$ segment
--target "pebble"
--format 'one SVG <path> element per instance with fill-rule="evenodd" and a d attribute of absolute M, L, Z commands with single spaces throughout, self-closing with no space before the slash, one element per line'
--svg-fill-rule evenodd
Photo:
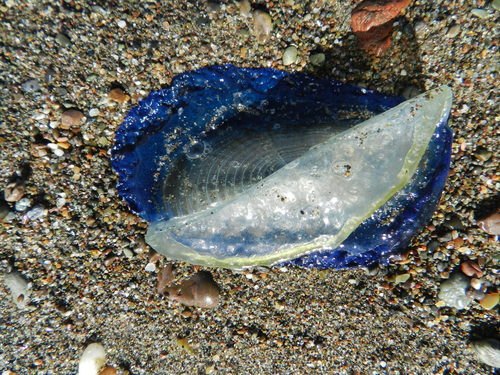
<path fill-rule="evenodd" d="M 16 271 L 5 274 L 4 279 L 5 286 L 10 290 L 11 295 L 14 302 L 18 308 L 25 308 L 29 300 L 30 291 L 32 284 L 24 278 L 22 274 Z"/>
<path fill-rule="evenodd" d="M 414 27 L 414 31 L 416 36 L 421 39 L 425 37 L 430 31 L 428 25 L 423 21 L 417 21 Z"/>
<path fill-rule="evenodd" d="M 440 291 L 437 297 L 447 306 L 453 307 L 459 309 L 463 309 L 467 307 L 470 303 L 471 299 L 467 297 L 466 290 L 469 286 L 469 282 L 468 278 L 464 274 L 456 273 L 447 280 L 441 283 L 440 287 Z"/>
<path fill-rule="evenodd" d="M 61 126 L 67 128 L 79 126 L 84 118 L 84 114 L 83 113 L 79 111 L 74 109 L 70 109 L 62 113 L 61 118 Z"/>
<path fill-rule="evenodd" d="M 498 11 L 500 10 L 500 0 L 493 0 L 492 4 L 491 4 L 494 9 Z"/>
<path fill-rule="evenodd" d="M 298 53 L 297 47 L 291 46 L 284 51 L 283 56 L 283 64 L 286 66 L 290 65 L 296 62 Z"/>
<path fill-rule="evenodd" d="M 63 156 L 64 155 L 64 151 L 63 150 L 59 148 L 56 148 L 52 150 L 55 155 L 59 157 Z"/>
<path fill-rule="evenodd" d="M 69 37 L 62 33 L 58 33 L 60 34 L 57 34 L 56 38 L 55 38 L 58 43 L 62 46 L 65 47 L 71 44 L 71 39 L 70 41 Z"/>
<path fill-rule="evenodd" d="M 404 273 L 402 274 L 394 275 L 393 280 L 395 284 L 406 283 L 404 282 L 408 281 L 411 275 L 410 273 Z"/>
<path fill-rule="evenodd" d="M 105 349 L 102 344 L 98 343 L 90 343 L 86 348 L 82 354 L 79 363 L 78 375 L 99 375 L 99 371 L 105 363 L 106 357 Z"/>
<path fill-rule="evenodd" d="M 132 259 L 134 256 L 134 252 L 131 250 L 127 248 L 126 247 L 123 251 L 123 253 L 128 259 Z"/>
<path fill-rule="evenodd" d="M 43 205 L 39 204 L 34 206 L 31 210 L 27 212 L 26 217 L 28 220 L 33 221 L 39 219 L 47 215 L 47 210 Z"/>
<path fill-rule="evenodd" d="M 182 281 L 179 285 L 175 285 L 165 289 L 169 294 L 169 298 L 178 302 L 186 306 L 191 306 L 209 309 L 215 308 L 219 304 L 220 294 L 220 289 L 213 279 L 212 275 L 208 272 L 204 271 L 200 271 L 190 278 L 190 279 Z"/>
<path fill-rule="evenodd" d="M 62 98 L 63 97 L 65 97 L 68 93 L 66 89 L 62 87 L 59 87 L 55 89 L 55 91 L 56 95 L 57 95 Z"/>
<path fill-rule="evenodd" d="M 149 263 L 145 266 L 144 270 L 148 272 L 152 272 L 156 271 L 156 267 L 155 263 Z"/>
<path fill-rule="evenodd" d="M 369 1 L 363 1 L 353 10 L 351 20 L 351 27 L 354 32 L 365 32 L 375 27 L 379 26 L 388 22 L 399 15 L 399 14 L 412 0 L 391 0 L 383 2 L 378 2 L 367 0 Z"/>
<path fill-rule="evenodd" d="M 7 185 L 4 191 L 4 197 L 5 201 L 10 202 L 16 202 L 20 200 L 25 194 L 25 186 L 23 183 L 19 182 L 12 182 Z"/>
<path fill-rule="evenodd" d="M 253 31 L 254 35 L 259 43 L 263 43 L 267 42 L 270 38 L 271 32 L 273 28 L 273 23 L 271 18 L 269 14 L 265 12 L 260 10 L 253 11 Z"/>
<path fill-rule="evenodd" d="M 487 11 L 483 9 L 476 8 L 471 11 L 471 13 L 474 15 L 479 18 L 484 19 L 488 18 L 490 16 L 488 12 Z"/>
<path fill-rule="evenodd" d="M 478 278 L 472 278 L 470 282 L 471 287 L 478 291 L 481 290 L 482 286 L 482 283 L 480 279 Z"/>
<path fill-rule="evenodd" d="M 114 88 L 109 92 L 108 97 L 112 100 L 116 102 L 121 103 L 128 101 L 130 98 L 130 96 L 125 93 L 121 88 Z"/>
<path fill-rule="evenodd" d="M 470 277 L 480 278 L 483 274 L 483 272 L 477 263 L 474 262 L 469 260 L 470 261 L 466 261 L 461 264 L 461 271 L 466 275 Z"/>
<path fill-rule="evenodd" d="M 316 65 L 314 66 L 319 66 L 323 65 L 326 59 L 326 57 L 324 53 L 315 53 L 310 56 L 310 60 L 311 64 Z"/>
<path fill-rule="evenodd" d="M 22 90 L 25 92 L 32 92 L 39 91 L 40 89 L 40 85 L 38 80 L 34 79 L 24 82 L 21 86 Z"/>
<path fill-rule="evenodd" d="M 15 210 L 19 212 L 23 212 L 27 210 L 31 205 L 32 203 L 31 199 L 27 198 L 21 198 L 15 205 Z"/>
<path fill-rule="evenodd" d="M 89 112 L 89 116 L 92 117 L 96 117 L 98 116 L 100 112 L 99 109 L 96 108 L 92 108 Z"/>
<path fill-rule="evenodd" d="M 490 293 L 485 295 L 483 299 L 481 299 L 480 303 L 483 308 L 488 309 L 492 309 L 498 304 L 499 300 L 499 293 Z"/>
<path fill-rule="evenodd" d="M 389 23 L 379 26 L 375 27 L 365 32 L 356 32 L 355 34 L 358 40 L 359 45 L 362 50 L 368 54 L 374 56 L 379 57 L 390 47 L 391 43 L 391 37 L 393 30 L 393 26 L 391 22 L 387 22 Z"/>
<path fill-rule="evenodd" d="M 487 233 L 491 235 L 500 235 L 500 212 L 497 212 L 483 219 L 478 222 L 480 228 Z"/>
<path fill-rule="evenodd" d="M 127 25 L 126 21 L 122 20 L 119 20 L 117 23 L 118 27 L 123 28 L 125 28 Z"/>
<path fill-rule="evenodd" d="M 251 9 L 251 5 L 249 0 L 242 0 L 237 3 L 239 11 L 241 16 L 245 17 L 249 17 L 250 15 Z"/>
<path fill-rule="evenodd" d="M 476 341 L 472 343 L 472 347 L 478 360 L 487 365 L 496 368 L 500 368 L 500 341 L 490 338 Z"/>
<path fill-rule="evenodd" d="M 492 152 L 484 149 L 479 149 L 474 153 L 474 157 L 479 160 L 484 162 L 488 161 L 491 157 L 492 156 Z"/>
<path fill-rule="evenodd" d="M 446 35 L 448 38 L 453 38 L 457 37 L 460 32 L 460 25 L 456 24 L 452 26 L 448 29 Z"/>

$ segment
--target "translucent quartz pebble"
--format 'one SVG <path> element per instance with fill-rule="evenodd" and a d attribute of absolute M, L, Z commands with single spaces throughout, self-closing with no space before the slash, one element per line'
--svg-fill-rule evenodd
<path fill-rule="evenodd" d="M 406 184 L 414 174 L 438 124 L 448 115 L 451 103 L 451 91 L 447 88 L 441 88 L 411 99 L 384 113 L 342 132 L 315 146 L 301 156 L 279 168 L 271 174 L 228 199 L 211 203 L 209 207 L 164 221 L 152 222 L 148 230 L 146 240 L 154 248 L 171 258 L 184 260 L 191 263 L 233 268 L 240 268 L 258 265 L 269 265 L 298 257 L 316 250 L 336 248 L 366 219 Z"/>

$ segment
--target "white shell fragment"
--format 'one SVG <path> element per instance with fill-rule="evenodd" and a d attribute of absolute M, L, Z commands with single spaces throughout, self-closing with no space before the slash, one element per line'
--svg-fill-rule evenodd
<path fill-rule="evenodd" d="M 317 250 L 335 248 L 366 219 L 406 184 L 414 174 L 437 125 L 448 115 L 452 99 L 451 90 L 446 86 L 418 96 L 364 122 L 332 136 L 244 191 L 225 201 L 217 202 L 202 210 L 173 218 L 169 220 L 151 223 L 146 239 L 150 245 L 170 258 L 181 259 L 194 264 L 238 269 L 258 265 L 269 265 L 292 259 Z M 227 246 L 211 246 L 213 242 L 239 238 L 245 243 L 244 249 Z M 251 242 L 248 238 L 260 240 Z"/>
<path fill-rule="evenodd" d="M 87 346 L 82 355 L 79 362 L 79 366 L 78 375 L 98 375 L 101 368 L 104 364 L 106 359 L 106 355 L 104 346 L 99 343 L 92 343 Z"/>
<path fill-rule="evenodd" d="M 22 274 L 16 271 L 5 274 L 4 279 L 5 286 L 10 290 L 12 298 L 14 302 L 18 308 L 25 308 L 29 300 L 30 291 L 32 284 L 24 278 Z"/>
<path fill-rule="evenodd" d="M 489 366 L 496 368 L 500 368 L 500 342 L 495 339 L 483 339 L 472 343 L 472 347 L 476 353 L 476 357 L 482 362 Z"/>

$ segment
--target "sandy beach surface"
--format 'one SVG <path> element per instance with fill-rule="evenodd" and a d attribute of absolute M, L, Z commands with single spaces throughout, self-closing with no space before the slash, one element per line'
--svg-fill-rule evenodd
<path fill-rule="evenodd" d="M 469 343 L 477 338 L 498 337 L 498 308 L 479 302 L 487 295 L 496 295 L 498 283 L 498 241 L 478 226 L 478 220 L 490 214 L 498 203 L 498 25 L 498 1 L 414 0 L 393 22 L 392 45 L 381 57 L 371 57 L 361 50 L 350 28 L 351 12 L 359 2 L 327 0 L 308 1 L 282 0 L 246 4 L 229 1 L 35 1 L 5 0 L 0 3 L 0 186 L 12 202 L 2 202 L 0 230 L 0 374 L 77 374 L 80 355 L 89 343 L 100 342 L 106 349 L 109 374 L 177 374 L 491 374 L 495 370 L 477 360 Z M 452 167 L 438 210 L 402 258 L 382 267 L 344 271 L 291 268 L 262 268 L 241 272 L 208 268 L 221 290 L 221 302 L 215 310 L 186 307 L 157 293 L 157 274 L 170 260 L 158 256 L 143 242 L 147 223 L 132 213 L 116 192 L 117 179 L 110 166 L 110 152 L 115 132 L 126 113 L 150 92 L 167 86 L 176 74 L 209 65 L 229 63 L 244 67 L 270 67 L 327 77 L 393 94 L 409 96 L 445 84 L 453 89 L 454 101 L 449 123 L 454 132 Z M 480 269 L 481 274 L 471 279 L 470 304 L 461 310 L 444 305 L 437 296 L 440 284 L 460 269 L 464 261 Z M 273 24 L 270 36 L 254 35 L 256 10 L 268 14 Z M 190 276 L 201 268 L 174 261 L 179 281 Z M 18 294 L 12 292 L 12 282 L 21 289 Z"/>

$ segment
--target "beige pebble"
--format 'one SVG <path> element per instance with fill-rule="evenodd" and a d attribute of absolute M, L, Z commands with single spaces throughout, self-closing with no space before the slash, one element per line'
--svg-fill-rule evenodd
<path fill-rule="evenodd" d="M 4 191 L 4 199 L 8 202 L 16 202 L 20 200 L 25 194 L 25 186 L 23 183 L 17 182 L 12 182 L 7 185 Z"/>
<path fill-rule="evenodd" d="M 287 66 L 292 64 L 296 62 L 298 53 L 298 49 L 294 46 L 290 46 L 284 51 L 282 59 L 283 61 L 283 65 Z"/>
<path fill-rule="evenodd" d="M 497 212 L 483 219 L 478 222 L 480 228 L 487 233 L 491 235 L 500 235 L 500 212 Z"/>
<path fill-rule="evenodd" d="M 84 114 L 77 110 L 71 109 L 62 113 L 61 118 L 61 127 L 64 128 L 69 129 L 67 128 L 79 126 L 84 118 Z"/>
<path fill-rule="evenodd" d="M 179 285 L 175 285 L 165 289 L 169 294 L 169 298 L 187 306 L 191 306 L 209 309 L 214 308 L 218 305 L 220 297 L 220 289 L 213 279 L 212 275 L 208 272 L 204 271 L 200 271 L 190 278 L 190 279 L 182 281 Z"/>
<path fill-rule="evenodd" d="M 271 33 L 273 27 L 272 20 L 269 14 L 260 10 L 256 10 L 253 14 L 253 31 L 256 38 L 259 43 L 264 43 L 268 41 L 270 37 Z"/>
<path fill-rule="evenodd" d="M 249 0 L 242 0 L 237 3 L 239 9 L 240 15 L 242 15 L 244 17 L 249 17 L 250 15 L 251 9 L 251 5 Z"/>
<path fill-rule="evenodd" d="M 452 26 L 448 29 L 446 36 L 450 38 L 455 38 L 460 32 L 460 25 L 456 24 Z"/>
<path fill-rule="evenodd" d="M 123 103 L 129 100 L 130 98 L 130 96 L 126 94 L 123 90 L 119 88 L 115 88 L 110 91 L 108 95 L 110 99 L 114 101 L 119 103 Z"/>

